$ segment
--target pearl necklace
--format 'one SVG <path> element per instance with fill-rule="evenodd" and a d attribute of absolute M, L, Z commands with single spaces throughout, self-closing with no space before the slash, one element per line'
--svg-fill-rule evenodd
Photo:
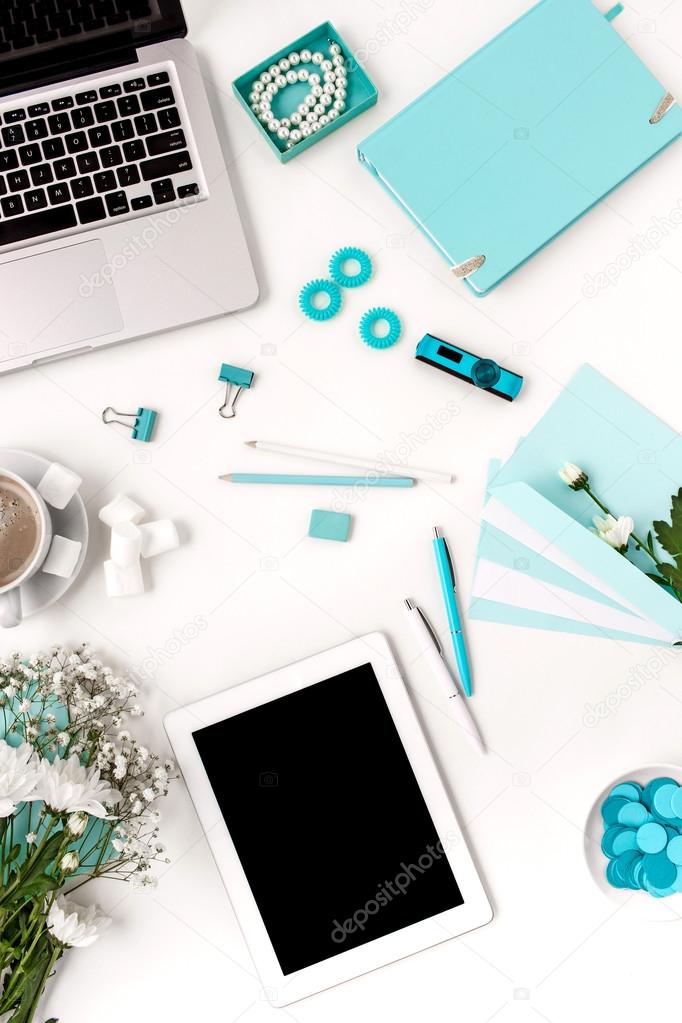
<path fill-rule="evenodd" d="M 253 82 L 249 98 L 252 111 L 266 127 L 268 131 L 286 144 L 287 149 L 293 148 L 297 143 L 315 133 L 339 117 L 346 107 L 347 85 L 347 72 L 341 46 L 336 42 L 329 42 L 330 59 L 320 51 L 311 52 L 308 48 L 292 53 L 273 64 Z M 271 105 L 274 97 L 288 86 L 304 81 L 309 85 L 310 91 L 294 112 L 287 117 L 277 118 L 272 113 Z M 320 69 L 311 72 L 305 65 L 310 64 Z"/>

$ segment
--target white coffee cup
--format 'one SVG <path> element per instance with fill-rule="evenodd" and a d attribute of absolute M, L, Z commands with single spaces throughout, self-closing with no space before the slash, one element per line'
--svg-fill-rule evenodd
<path fill-rule="evenodd" d="M 0 628 L 10 628 L 19 625 L 23 619 L 21 595 L 21 586 L 39 571 L 49 551 L 53 534 L 51 517 L 46 504 L 42 497 L 32 485 L 14 472 L 0 467 L 0 476 L 13 481 L 17 487 L 25 492 L 28 501 L 33 504 L 38 514 L 39 540 L 34 554 L 20 575 L 5 585 L 0 587 Z"/>

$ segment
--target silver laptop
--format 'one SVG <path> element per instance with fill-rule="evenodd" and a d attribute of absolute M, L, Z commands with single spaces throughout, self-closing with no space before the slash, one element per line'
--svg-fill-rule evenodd
<path fill-rule="evenodd" d="M 0 374 L 228 313 L 254 303 L 258 289 L 195 51 L 185 38 L 186 26 L 179 0 L 2 0 L 0 7 Z"/>

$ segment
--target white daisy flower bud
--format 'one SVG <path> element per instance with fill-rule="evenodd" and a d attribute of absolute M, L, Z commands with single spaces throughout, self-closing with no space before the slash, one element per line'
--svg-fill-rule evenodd
<path fill-rule="evenodd" d="M 566 462 L 559 471 L 559 475 L 563 482 L 576 491 L 584 488 L 588 482 L 588 476 L 582 469 L 573 463 Z"/>

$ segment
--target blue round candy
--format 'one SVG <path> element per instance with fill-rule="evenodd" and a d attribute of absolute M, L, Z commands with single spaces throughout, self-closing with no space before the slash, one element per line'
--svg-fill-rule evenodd
<path fill-rule="evenodd" d="M 645 855 L 643 861 L 643 876 L 646 884 L 660 890 L 665 889 L 672 885 L 677 880 L 677 867 L 668 858 L 666 853 L 660 852 L 658 853 Z"/>
<path fill-rule="evenodd" d="M 632 851 L 638 848 L 638 844 L 637 831 L 630 829 L 624 829 L 613 839 L 612 848 L 616 857 L 620 857 L 620 855 L 628 851 Z"/>
<path fill-rule="evenodd" d="M 626 883 L 619 875 L 616 869 L 616 861 L 610 860 L 607 865 L 606 870 L 606 877 L 612 887 L 623 889 L 626 887 Z"/>
<path fill-rule="evenodd" d="M 641 786 L 635 782 L 625 782 L 617 785 L 612 789 L 609 795 L 610 797 L 614 797 L 618 796 L 623 797 L 631 801 L 639 801 L 642 790 Z"/>
<path fill-rule="evenodd" d="M 670 784 L 677 785 L 675 779 L 665 776 L 654 779 L 645 786 L 641 795 L 640 800 L 650 809 L 652 809 L 653 803 L 653 799 L 657 790 L 664 785 Z"/>
<path fill-rule="evenodd" d="M 666 849 L 666 854 L 672 863 L 678 866 L 682 866 L 682 836 L 678 835 L 670 840 Z"/>
<path fill-rule="evenodd" d="M 627 829 L 617 826 L 613 826 L 606 829 L 602 837 L 601 848 L 604 854 L 610 859 L 615 857 L 616 855 L 613 849 L 613 843 L 618 835 L 624 832 Z"/>
<path fill-rule="evenodd" d="M 676 818 L 682 818 L 682 787 L 678 787 L 676 791 L 671 798 L 671 808 Z"/>
<path fill-rule="evenodd" d="M 636 840 L 639 847 L 644 853 L 651 854 L 656 854 L 661 852 L 667 845 L 668 837 L 664 827 L 656 822 L 648 822 L 640 827 L 636 834 Z"/>
<path fill-rule="evenodd" d="M 620 808 L 617 819 L 619 824 L 629 827 L 639 827 L 649 820 L 649 814 L 645 806 L 638 802 L 630 802 L 625 806 Z"/>
<path fill-rule="evenodd" d="M 618 819 L 618 814 L 621 809 L 629 804 L 629 800 L 623 797 L 610 797 L 606 799 L 601 808 L 602 818 L 607 825 L 613 825 L 617 823 Z"/>
<path fill-rule="evenodd" d="M 652 808 L 658 815 L 667 820 L 673 819 L 676 815 L 672 808 L 672 798 L 677 792 L 680 787 L 673 783 L 661 785 L 654 793 L 652 804 Z"/>

